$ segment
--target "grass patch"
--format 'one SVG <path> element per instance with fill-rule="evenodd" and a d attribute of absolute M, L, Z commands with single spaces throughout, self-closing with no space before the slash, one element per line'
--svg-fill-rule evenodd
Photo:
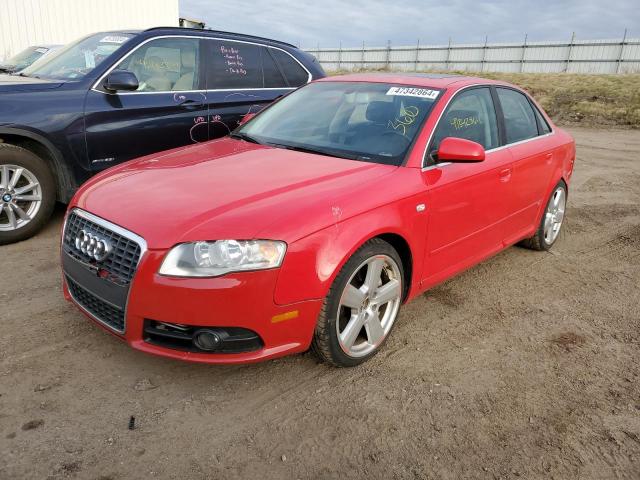
<path fill-rule="evenodd" d="M 509 82 L 526 90 L 534 97 L 557 124 L 570 126 L 640 128 L 640 74 L 607 75 L 513 73 L 442 72 L 477 76 Z M 329 72 L 333 75 L 351 72 Z"/>

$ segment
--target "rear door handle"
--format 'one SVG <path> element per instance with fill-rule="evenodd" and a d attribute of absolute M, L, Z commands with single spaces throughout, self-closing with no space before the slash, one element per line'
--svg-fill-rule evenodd
<path fill-rule="evenodd" d="M 512 174 L 512 170 L 511 168 L 507 168 L 502 170 L 501 170 L 499 175 L 500 177 L 500 181 L 503 182 L 508 182 L 510 179 Z"/>
<path fill-rule="evenodd" d="M 550 152 L 545 154 L 545 159 L 547 164 L 551 164 L 553 157 L 553 153 Z"/>

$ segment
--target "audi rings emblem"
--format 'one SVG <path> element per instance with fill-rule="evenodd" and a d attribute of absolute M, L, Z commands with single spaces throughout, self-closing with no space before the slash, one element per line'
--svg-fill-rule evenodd
<path fill-rule="evenodd" d="M 78 234 L 75 240 L 75 246 L 77 250 L 97 261 L 102 261 L 106 259 L 112 251 L 112 247 L 107 239 L 98 236 L 82 229 Z"/>

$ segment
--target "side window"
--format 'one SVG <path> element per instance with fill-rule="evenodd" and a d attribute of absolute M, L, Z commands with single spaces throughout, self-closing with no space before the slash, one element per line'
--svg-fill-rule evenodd
<path fill-rule="evenodd" d="M 538 135 L 538 131 L 534 112 L 528 100 L 525 95 L 514 90 L 502 88 L 497 88 L 497 92 L 504 116 L 507 143 L 512 143 L 532 138 Z"/>
<path fill-rule="evenodd" d="M 257 88 L 263 88 L 263 80 L 261 63 L 260 46 L 238 42 L 217 40 L 209 40 L 211 57 L 207 74 L 207 89 L 224 89 Z"/>
<path fill-rule="evenodd" d="M 309 79 L 309 74 L 291 55 L 281 50 L 273 48 L 269 49 L 285 75 L 290 87 L 298 87 L 307 83 Z"/>
<path fill-rule="evenodd" d="M 499 145 L 496 113 L 489 88 L 483 88 L 468 89 L 455 96 L 445 112 L 436 128 L 430 149 L 430 153 L 437 151 L 440 143 L 445 137 L 455 137 L 470 140 L 481 144 L 486 150 L 498 147 Z"/>
<path fill-rule="evenodd" d="M 266 47 L 261 47 L 262 63 L 264 78 L 264 88 L 287 88 L 288 86 L 279 68 Z"/>
<path fill-rule="evenodd" d="M 534 111 L 537 118 L 538 119 L 538 123 L 540 127 L 541 134 L 547 134 L 551 132 L 551 128 L 550 127 L 546 120 L 538 109 L 534 107 Z"/>
<path fill-rule="evenodd" d="M 163 38 L 148 42 L 136 50 L 115 67 L 119 69 L 129 70 L 135 74 L 139 82 L 139 87 L 137 91 L 152 92 L 179 91 L 194 90 L 198 89 L 199 67 L 200 63 L 199 40 L 183 38 Z"/>

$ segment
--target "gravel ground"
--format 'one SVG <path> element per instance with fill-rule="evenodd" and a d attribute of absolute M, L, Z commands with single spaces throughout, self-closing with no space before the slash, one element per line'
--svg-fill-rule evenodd
<path fill-rule="evenodd" d="M 640 478 L 640 131 L 573 130 L 578 142 L 578 156 L 564 232 L 550 254 L 513 247 L 423 295 L 404 308 L 391 338 L 377 357 L 358 369 L 333 369 L 318 363 L 310 353 L 252 366 L 219 367 L 181 363 L 137 353 L 92 324 L 61 297 L 58 252 L 62 208 L 45 231 L 29 241 L 0 248 L 0 479 L 165 479 L 399 478 L 450 479 L 636 479 Z M 135 429 L 128 430 L 130 417 L 135 415 Z"/>

